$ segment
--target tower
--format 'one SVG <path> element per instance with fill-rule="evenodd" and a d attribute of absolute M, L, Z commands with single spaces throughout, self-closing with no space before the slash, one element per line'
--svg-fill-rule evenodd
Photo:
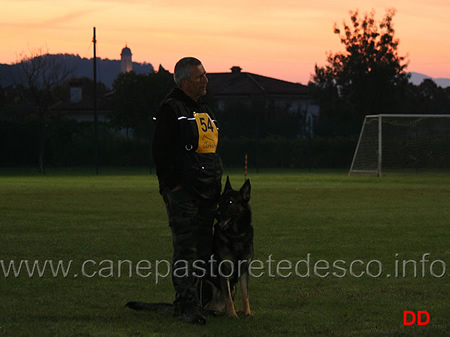
<path fill-rule="evenodd" d="M 121 72 L 125 73 L 133 70 L 132 67 L 132 54 L 130 49 L 129 49 L 126 44 L 125 48 L 122 49 L 121 56 Z"/>

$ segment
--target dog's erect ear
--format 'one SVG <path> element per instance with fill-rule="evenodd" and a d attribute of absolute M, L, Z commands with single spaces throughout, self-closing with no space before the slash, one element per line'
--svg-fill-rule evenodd
<path fill-rule="evenodd" d="M 246 180 L 243 186 L 241 187 L 240 192 L 241 195 L 244 201 L 247 202 L 250 200 L 251 192 L 251 187 L 250 180 Z"/>
<path fill-rule="evenodd" d="M 227 176 L 226 184 L 225 185 L 224 192 L 229 191 L 227 190 L 232 190 L 232 187 L 230 181 L 229 176 Z"/>

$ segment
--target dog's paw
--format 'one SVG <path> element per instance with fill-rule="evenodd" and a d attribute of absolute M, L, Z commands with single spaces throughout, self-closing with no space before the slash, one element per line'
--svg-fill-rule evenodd
<path fill-rule="evenodd" d="M 246 311 L 240 310 L 238 311 L 239 315 L 239 316 L 243 316 L 252 318 L 254 317 L 253 313 L 250 310 Z"/>
<path fill-rule="evenodd" d="M 227 313 L 229 318 L 238 319 L 239 319 L 239 317 L 236 312 L 235 310 L 231 310 Z"/>

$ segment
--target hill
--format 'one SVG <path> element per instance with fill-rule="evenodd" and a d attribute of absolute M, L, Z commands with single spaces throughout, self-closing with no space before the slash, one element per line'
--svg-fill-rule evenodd
<path fill-rule="evenodd" d="M 410 82 L 414 84 L 415 85 L 420 85 L 423 81 L 425 79 L 430 79 L 434 81 L 437 85 L 443 88 L 445 88 L 450 87 L 450 79 L 446 78 L 433 78 L 427 75 L 419 73 L 414 72 L 410 72 L 411 76 Z"/>
<path fill-rule="evenodd" d="M 75 70 L 73 76 L 77 78 L 84 77 L 93 78 L 93 59 L 82 58 L 78 55 L 64 54 L 51 55 L 51 56 L 63 59 L 65 64 L 70 68 L 74 68 Z M 108 88 L 112 88 L 113 81 L 116 79 L 120 72 L 121 66 L 120 60 L 101 59 L 97 57 L 97 80 L 104 83 Z M 17 65 L 12 65 L 0 64 L 0 86 L 5 87 L 16 84 L 20 82 L 20 71 Z M 141 63 L 133 62 L 133 71 L 138 74 L 142 74 L 154 72 L 154 69 L 152 65 L 148 63 Z"/>
<path fill-rule="evenodd" d="M 63 58 L 68 67 L 75 69 L 74 73 L 74 77 L 84 77 L 93 78 L 93 59 L 81 58 L 79 55 L 65 54 L 50 55 L 53 57 Z M 104 83 L 108 88 L 112 88 L 113 81 L 114 81 L 120 72 L 121 64 L 120 60 L 114 60 L 97 58 L 97 80 Z M 20 72 L 17 65 L 0 64 L 0 87 L 7 87 L 16 84 L 20 82 Z M 427 75 L 415 72 L 411 72 L 411 77 L 410 82 L 416 85 L 420 85 L 424 79 L 431 79 L 439 86 L 445 88 L 450 87 L 450 78 L 433 78 Z M 154 72 L 154 67 L 149 63 L 141 63 L 133 62 L 133 71 L 138 74 L 142 74 Z"/>

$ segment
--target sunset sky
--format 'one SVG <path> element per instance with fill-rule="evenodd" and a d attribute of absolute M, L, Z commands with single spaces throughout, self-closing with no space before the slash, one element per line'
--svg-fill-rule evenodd
<path fill-rule="evenodd" d="M 232 66 L 240 66 L 245 71 L 295 82 L 307 84 L 316 64 L 323 66 L 326 62 L 326 52 L 344 51 L 337 36 L 333 32 L 334 22 L 341 26 L 343 21 L 349 22 L 349 11 L 359 9 L 360 13 L 375 11 L 376 20 L 381 20 L 387 8 L 395 8 L 394 25 L 396 37 L 400 39 L 399 53 L 410 61 L 407 71 L 418 72 L 437 78 L 450 78 L 450 0 L 277 0 L 196 0 L 0 0 L 0 63 L 10 64 L 18 61 L 21 55 L 40 48 L 53 54 L 60 53 L 78 54 L 82 57 L 91 58 L 93 54 L 92 35 L 94 25 L 97 31 L 97 56 L 101 58 L 119 59 L 122 48 L 127 44 L 133 54 L 133 61 L 151 63 L 157 70 L 160 65 L 172 72 L 174 63 L 183 56 L 194 56 L 200 58 L 208 72 L 228 72 Z"/>

